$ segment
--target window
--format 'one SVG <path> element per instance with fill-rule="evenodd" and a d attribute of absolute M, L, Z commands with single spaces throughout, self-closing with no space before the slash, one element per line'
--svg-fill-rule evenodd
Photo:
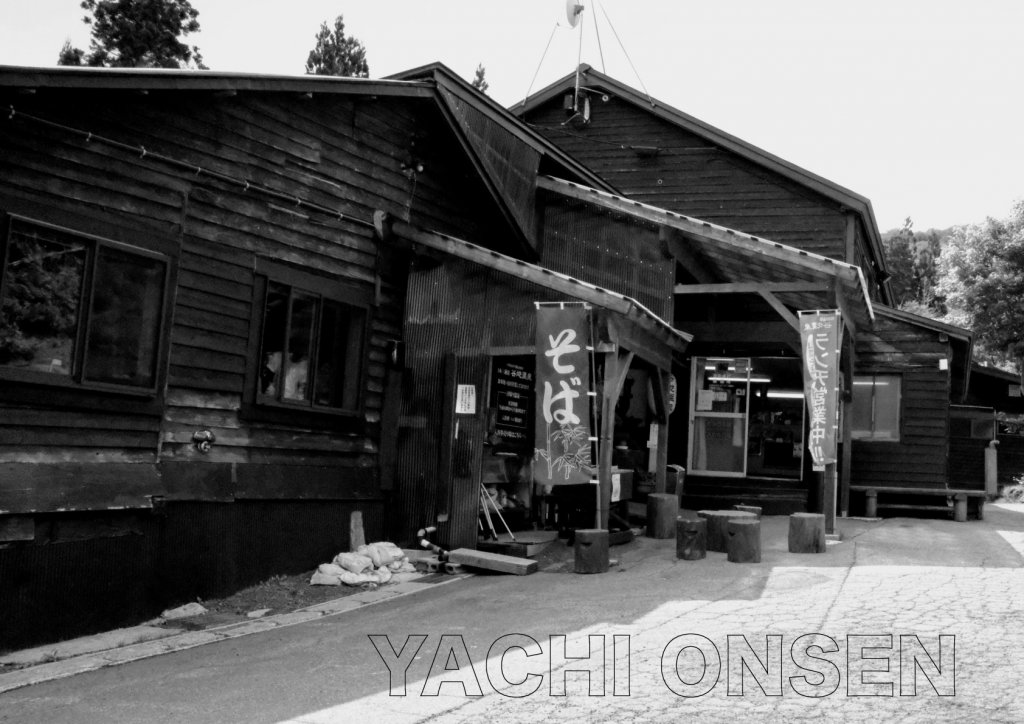
<path fill-rule="evenodd" d="M 365 308 L 340 300 L 343 290 L 325 280 L 300 278 L 292 284 L 267 278 L 262 306 L 262 337 L 256 386 L 256 401 L 261 404 L 292 406 L 325 411 L 357 412 L 360 405 L 360 386 L 367 313 Z"/>
<path fill-rule="evenodd" d="M 852 438 L 856 439 L 897 442 L 900 438 L 899 430 L 901 395 L 901 379 L 899 375 L 880 375 L 856 376 L 854 382 L 852 409 Z"/>
<path fill-rule="evenodd" d="M 0 279 L 0 376 L 24 380 L 156 392 L 157 372 L 169 263 L 164 256 L 19 217 L 10 217 L 3 259 L 3 273 Z"/>

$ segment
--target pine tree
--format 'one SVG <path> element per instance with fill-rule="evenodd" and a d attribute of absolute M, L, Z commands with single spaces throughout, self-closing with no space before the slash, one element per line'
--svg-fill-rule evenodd
<path fill-rule="evenodd" d="M 366 50 L 360 41 L 354 38 L 345 36 L 343 17 L 339 15 L 335 20 L 333 30 L 324 22 L 316 36 L 316 44 L 309 54 L 305 66 L 307 74 L 356 77 L 369 78 L 369 69 L 366 57 Z"/>
<path fill-rule="evenodd" d="M 83 0 L 80 7 L 89 12 L 82 20 L 93 28 L 89 54 L 66 41 L 58 58 L 58 65 L 82 65 L 112 67 L 205 68 L 198 48 L 186 44 L 180 39 L 199 30 L 198 13 L 187 0 Z"/>
<path fill-rule="evenodd" d="M 485 78 L 485 69 L 482 63 L 479 63 L 475 72 L 475 76 L 472 82 L 472 86 L 478 90 L 485 93 L 489 87 L 489 84 Z"/>

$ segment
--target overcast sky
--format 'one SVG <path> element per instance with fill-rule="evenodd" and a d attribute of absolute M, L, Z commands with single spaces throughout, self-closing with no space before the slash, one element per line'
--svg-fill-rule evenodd
<path fill-rule="evenodd" d="M 940 228 L 1008 215 L 1012 201 L 1024 197 L 1024 0 L 717 0 L 586 0 L 582 25 L 572 30 L 565 19 L 565 0 L 290 0 L 191 0 L 200 13 L 201 33 L 190 37 L 212 70 L 300 75 L 320 23 L 343 13 L 347 33 L 364 42 L 373 78 L 440 60 L 468 79 L 483 62 L 492 97 L 507 106 L 574 70 L 582 46 L 582 60 L 674 107 L 870 198 L 883 232 L 911 216 L 916 229 Z M 85 49 L 90 35 L 77 0 L 0 0 L 0 65 L 53 65 L 65 38 Z"/>

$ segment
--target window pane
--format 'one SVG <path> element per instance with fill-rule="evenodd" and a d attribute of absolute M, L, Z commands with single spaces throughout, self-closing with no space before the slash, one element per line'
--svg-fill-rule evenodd
<path fill-rule="evenodd" d="M 898 376 L 875 376 L 874 394 L 875 398 L 874 433 L 873 438 L 883 440 L 899 440 L 900 379 Z"/>
<path fill-rule="evenodd" d="M 347 409 L 355 408 L 358 397 L 359 370 L 363 334 L 362 311 L 336 303 L 325 301 L 321 319 L 314 402 L 318 405 Z"/>
<path fill-rule="evenodd" d="M 873 378 L 869 377 L 856 377 L 854 381 L 851 420 L 853 437 L 871 437 Z"/>
<path fill-rule="evenodd" d="M 30 225 L 14 220 L 11 224 L 3 282 L 3 297 L 0 310 L 0 365 L 67 375 L 72 374 L 81 294 L 87 251 L 85 245 L 71 236 L 58 231 Z"/>
<path fill-rule="evenodd" d="M 97 256 L 87 343 L 84 378 L 90 381 L 146 387 L 153 387 L 155 381 L 166 267 L 163 261 L 133 254 L 111 247 L 100 247 Z"/>
<path fill-rule="evenodd" d="M 288 347 L 286 358 L 283 399 L 305 401 L 310 400 L 310 391 L 307 384 L 314 322 L 317 308 L 317 298 L 309 295 L 295 293 L 292 298 Z"/>
<path fill-rule="evenodd" d="M 277 398 L 280 391 L 282 362 L 285 346 L 289 292 L 289 287 L 271 282 L 268 286 L 264 315 L 263 334 L 261 354 L 261 365 L 258 386 L 259 394 Z"/>

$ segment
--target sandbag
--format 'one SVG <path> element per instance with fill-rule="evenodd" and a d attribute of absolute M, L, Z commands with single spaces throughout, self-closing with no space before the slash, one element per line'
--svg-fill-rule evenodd
<path fill-rule="evenodd" d="M 358 574 L 375 567 L 373 561 L 367 556 L 356 553 L 346 553 L 340 553 L 334 558 L 333 563 L 354 574 Z"/>
<path fill-rule="evenodd" d="M 342 576 L 327 575 L 318 570 L 313 573 L 310 581 L 310 585 L 340 586 L 343 580 Z M 350 573 L 345 570 L 345 575 L 355 575 Z"/>
<path fill-rule="evenodd" d="M 327 576 L 331 576 L 340 577 L 344 573 L 346 569 L 333 563 L 323 563 L 318 567 L 317 571 Z"/>

